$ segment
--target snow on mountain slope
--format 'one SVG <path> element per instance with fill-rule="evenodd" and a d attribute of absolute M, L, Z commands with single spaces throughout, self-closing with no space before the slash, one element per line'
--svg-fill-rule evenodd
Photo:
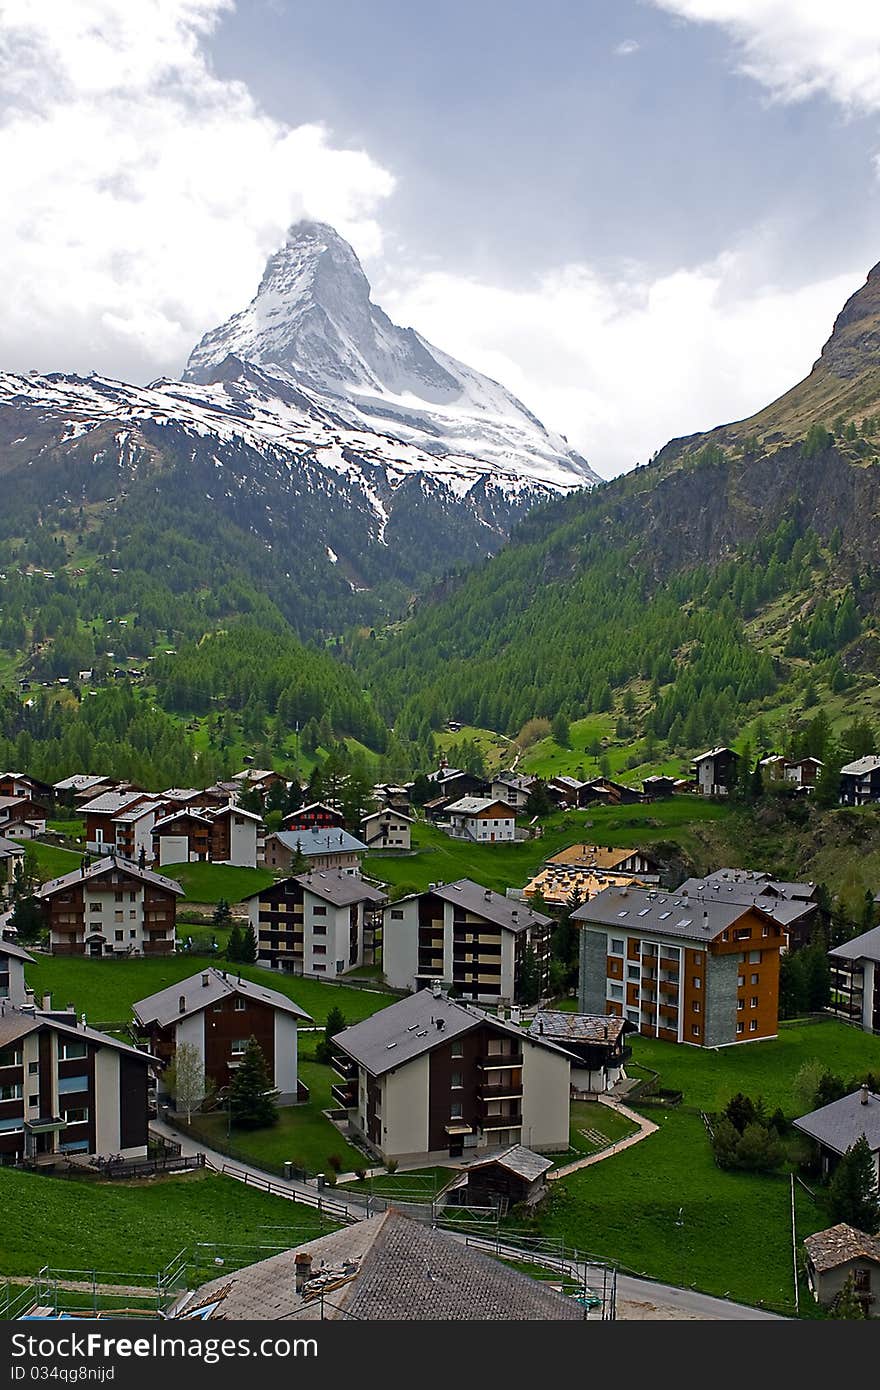
<path fill-rule="evenodd" d="M 565 491 L 594 483 L 597 476 L 560 435 L 551 432 L 507 389 L 431 345 L 413 329 L 397 327 L 370 299 L 370 287 L 353 250 L 330 226 L 305 221 L 292 228 L 286 245 L 270 258 L 254 301 L 226 323 L 205 335 L 190 357 L 184 379 L 205 384 L 225 372 L 228 357 L 261 366 L 267 375 L 311 392 L 314 406 L 324 407 L 351 428 L 393 436 L 438 457 L 445 454 L 469 457 L 511 475 Z"/>

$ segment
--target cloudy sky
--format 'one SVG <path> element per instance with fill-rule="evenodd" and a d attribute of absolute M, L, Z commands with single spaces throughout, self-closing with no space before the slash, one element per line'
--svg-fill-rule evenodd
<path fill-rule="evenodd" d="M 840 305 L 880 256 L 880 5 L 870 0 L 418 0 L 0 0 L 0 263 L 3 267 L 0 369 L 107 373 L 137 382 L 180 371 L 195 340 L 252 297 L 265 259 L 302 214 L 331 221 L 354 243 L 383 307 L 439 345 L 505 382 L 608 476 L 646 459 L 669 438 L 750 413 L 810 370 Z"/>

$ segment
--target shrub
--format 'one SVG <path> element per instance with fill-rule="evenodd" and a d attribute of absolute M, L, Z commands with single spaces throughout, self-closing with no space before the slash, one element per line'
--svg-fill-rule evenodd
<path fill-rule="evenodd" d="M 354 1169 L 358 1182 L 365 1182 L 367 1175 L 367 1170 L 364 1166 L 359 1166 Z"/>
<path fill-rule="evenodd" d="M 327 1164 L 334 1174 L 338 1174 L 342 1168 L 342 1160 L 340 1156 L 334 1153 L 329 1156 L 327 1160 Z"/>
<path fill-rule="evenodd" d="M 392 1174 L 396 1172 L 398 1167 L 398 1159 L 390 1158 L 385 1165 L 387 1173 Z"/>

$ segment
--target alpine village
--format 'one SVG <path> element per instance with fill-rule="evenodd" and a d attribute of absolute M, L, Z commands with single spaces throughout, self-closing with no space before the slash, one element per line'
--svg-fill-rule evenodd
<path fill-rule="evenodd" d="M 671 442 L 646 465 L 607 483 L 509 394 L 486 428 L 477 425 L 490 383 L 381 314 L 350 244 L 325 224 L 304 222 L 270 260 L 253 305 L 200 342 L 182 379 L 142 389 L 98 377 L 0 375 L 0 1147 L 2 1316 L 28 1317 L 501 1319 L 870 1318 L 880 1316 L 880 268 L 844 307 L 810 375 L 751 419 Z M 424 405 L 401 422 L 326 384 L 345 379 L 356 336 L 358 365 L 380 399 L 394 368 Z"/>

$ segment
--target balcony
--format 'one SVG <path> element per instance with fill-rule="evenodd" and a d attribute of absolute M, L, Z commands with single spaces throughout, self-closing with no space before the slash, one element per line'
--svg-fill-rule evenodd
<path fill-rule="evenodd" d="M 357 1103 L 357 1087 L 355 1082 L 347 1085 L 342 1083 L 335 1083 L 331 1085 L 331 1095 L 340 1107 L 346 1109 L 351 1109 L 356 1107 Z"/>
<path fill-rule="evenodd" d="M 521 1051 L 515 1053 L 486 1055 L 478 1058 L 478 1066 L 485 1070 L 519 1067 L 523 1066 L 523 1055 Z"/>
<path fill-rule="evenodd" d="M 478 1098 L 483 1101 L 510 1099 L 521 1099 L 523 1095 L 523 1085 L 522 1080 L 505 1085 L 489 1085 L 478 1087 Z"/>
<path fill-rule="evenodd" d="M 347 1082 L 351 1082 L 357 1076 L 357 1066 L 353 1059 L 343 1054 L 334 1051 L 331 1055 L 330 1064 L 334 1071 Z"/>
<path fill-rule="evenodd" d="M 518 1127 L 522 1125 L 522 1110 L 518 1109 L 503 1115 L 487 1115 L 479 1120 L 480 1127 L 484 1132 Z"/>
<path fill-rule="evenodd" d="M 660 957 L 660 971 L 672 972 L 677 976 L 679 968 L 679 963 L 677 959 L 667 958 Z"/>

